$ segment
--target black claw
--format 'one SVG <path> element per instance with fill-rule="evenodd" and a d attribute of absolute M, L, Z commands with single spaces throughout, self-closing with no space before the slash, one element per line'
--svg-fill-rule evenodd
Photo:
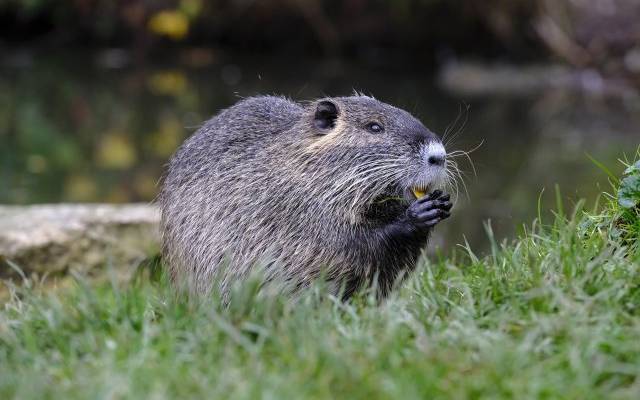
<path fill-rule="evenodd" d="M 445 202 L 439 207 L 442 209 L 448 211 L 452 208 L 453 204 L 449 202 Z"/>
<path fill-rule="evenodd" d="M 438 190 L 436 190 L 431 193 L 430 194 L 419 199 L 419 202 L 424 202 L 434 200 L 438 198 L 442 195 L 442 191 Z"/>
<path fill-rule="evenodd" d="M 433 201 L 426 202 L 420 204 L 420 209 L 426 211 L 426 210 L 437 209 L 442 209 L 448 211 L 452 208 L 452 204 L 450 202 L 446 201 L 435 200 Z"/>

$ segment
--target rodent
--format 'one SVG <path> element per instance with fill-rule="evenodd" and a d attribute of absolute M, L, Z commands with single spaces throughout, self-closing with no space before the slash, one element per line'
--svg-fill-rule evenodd
<path fill-rule="evenodd" d="M 447 181 L 446 151 L 439 138 L 409 113 L 370 97 L 356 94 L 348 97 L 323 98 L 306 102 L 295 102 L 284 97 L 266 96 L 245 98 L 211 118 L 180 146 L 169 162 L 159 196 L 164 258 L 173 281 L 181 282 L 195 293 L 208 293 L 215 281 L 224 295 L 234 281 L 248 277 L 254 265 L 262 265 L 265 280 L 282 279 L 297 288 L 304 287 L 320 276 L 328 280 L 332 292 L 348 299 L 360 287 L 373 285 L 384 298 L 396 282 L 412 271 L 433 227 L 451 214 L 452 200 L 438 189 Z"/>

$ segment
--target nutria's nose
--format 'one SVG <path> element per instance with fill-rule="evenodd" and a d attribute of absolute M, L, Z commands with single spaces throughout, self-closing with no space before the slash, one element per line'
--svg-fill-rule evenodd
<path fill-rule="evenodd" d="M 446 151 L 443 145 L 438 141 L 430 141 L 427 145 L 423 147 L 421 152 L 422 158 L 427 166 L 432 167 L 444 167 L 446 160 Z"/>
<path fill-rule="evenodd" d="M 445 162 L 446 156 L 444 155 L 432 155 L 428 157 L 428 163 L 431 165 L 443 166 Z"/>

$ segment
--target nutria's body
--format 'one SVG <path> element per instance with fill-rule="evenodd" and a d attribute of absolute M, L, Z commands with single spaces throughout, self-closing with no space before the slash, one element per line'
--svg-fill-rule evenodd
<path fill-rule="evenodd" d="M 322 274 L 330 281 L 335 291 L 343 289 L 346 297 L 361 286 L 375 282 L 383 295 L 387 294 L 397 279 L 412 270 L 433 226 L 448 215 L 452 203 L 439 191 L 423 196 L 428 191 L 443 183 L 445 176 L 445 152 L 438 138 L 407 112 L 364 96 L 328 98 L 302 104 L 278 97 L 260 97 L 248 98 L 223 111 L 207 122 L 181 146 L 170 162 L 159 199 L 162 211 L 163 252 L 173 279 L 187 284 L 193 292 L 207 292 L 216 280 L 224 293 L 233 281 L 246 277 L 255 265 L 262 265 L 267 279 L 279 277 L 301 288 Z M 213 279 L 220 272 L 221 280 Z"/>

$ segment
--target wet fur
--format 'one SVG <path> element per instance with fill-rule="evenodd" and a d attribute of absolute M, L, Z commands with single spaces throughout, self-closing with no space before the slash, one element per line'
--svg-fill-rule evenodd
<path fill-rule="evenodd" d="M 245 278 L 259 262 L 267 279 L 278 277 L 302 288 L 321 275 L 331 281 L 334 293 L 343 288 L 346 298 L 362 285 L 375 283 L 383 295 L 388 293 L 398 278 L 413 270 L 421 250 L 427 244 L 429 230 L 394 234 L 386 227 L 402 217 L 409 204 L 406 200 L 392 200 L 404 196 L 403 188 L 418 182 L 434 183 L 440 176 L 430 176 L 420 157 L 420 144 L 438 139 L 410 114 L 369 97 L 359 96 L 328 99 L 338 106 L 339 116 L 331 130 L 322 130 L 314 125 L 314 115 L 318 102 L 296 103 L 284 98 L 268 96 L 248 98 L 221 112 L 206 123 L 182 145 L 170 161 L 159 198 L 162 214 L 163 254 L 173 279 L 186 284 L 191 291 L 202 293 L 209 291 L 213 282 L 219 282 L 221 291 L 225 294 L 232 282 Z M 372 119 L 381 122 L 387 131 L 376 136 L 363 131 L 363 126 Z"/>

